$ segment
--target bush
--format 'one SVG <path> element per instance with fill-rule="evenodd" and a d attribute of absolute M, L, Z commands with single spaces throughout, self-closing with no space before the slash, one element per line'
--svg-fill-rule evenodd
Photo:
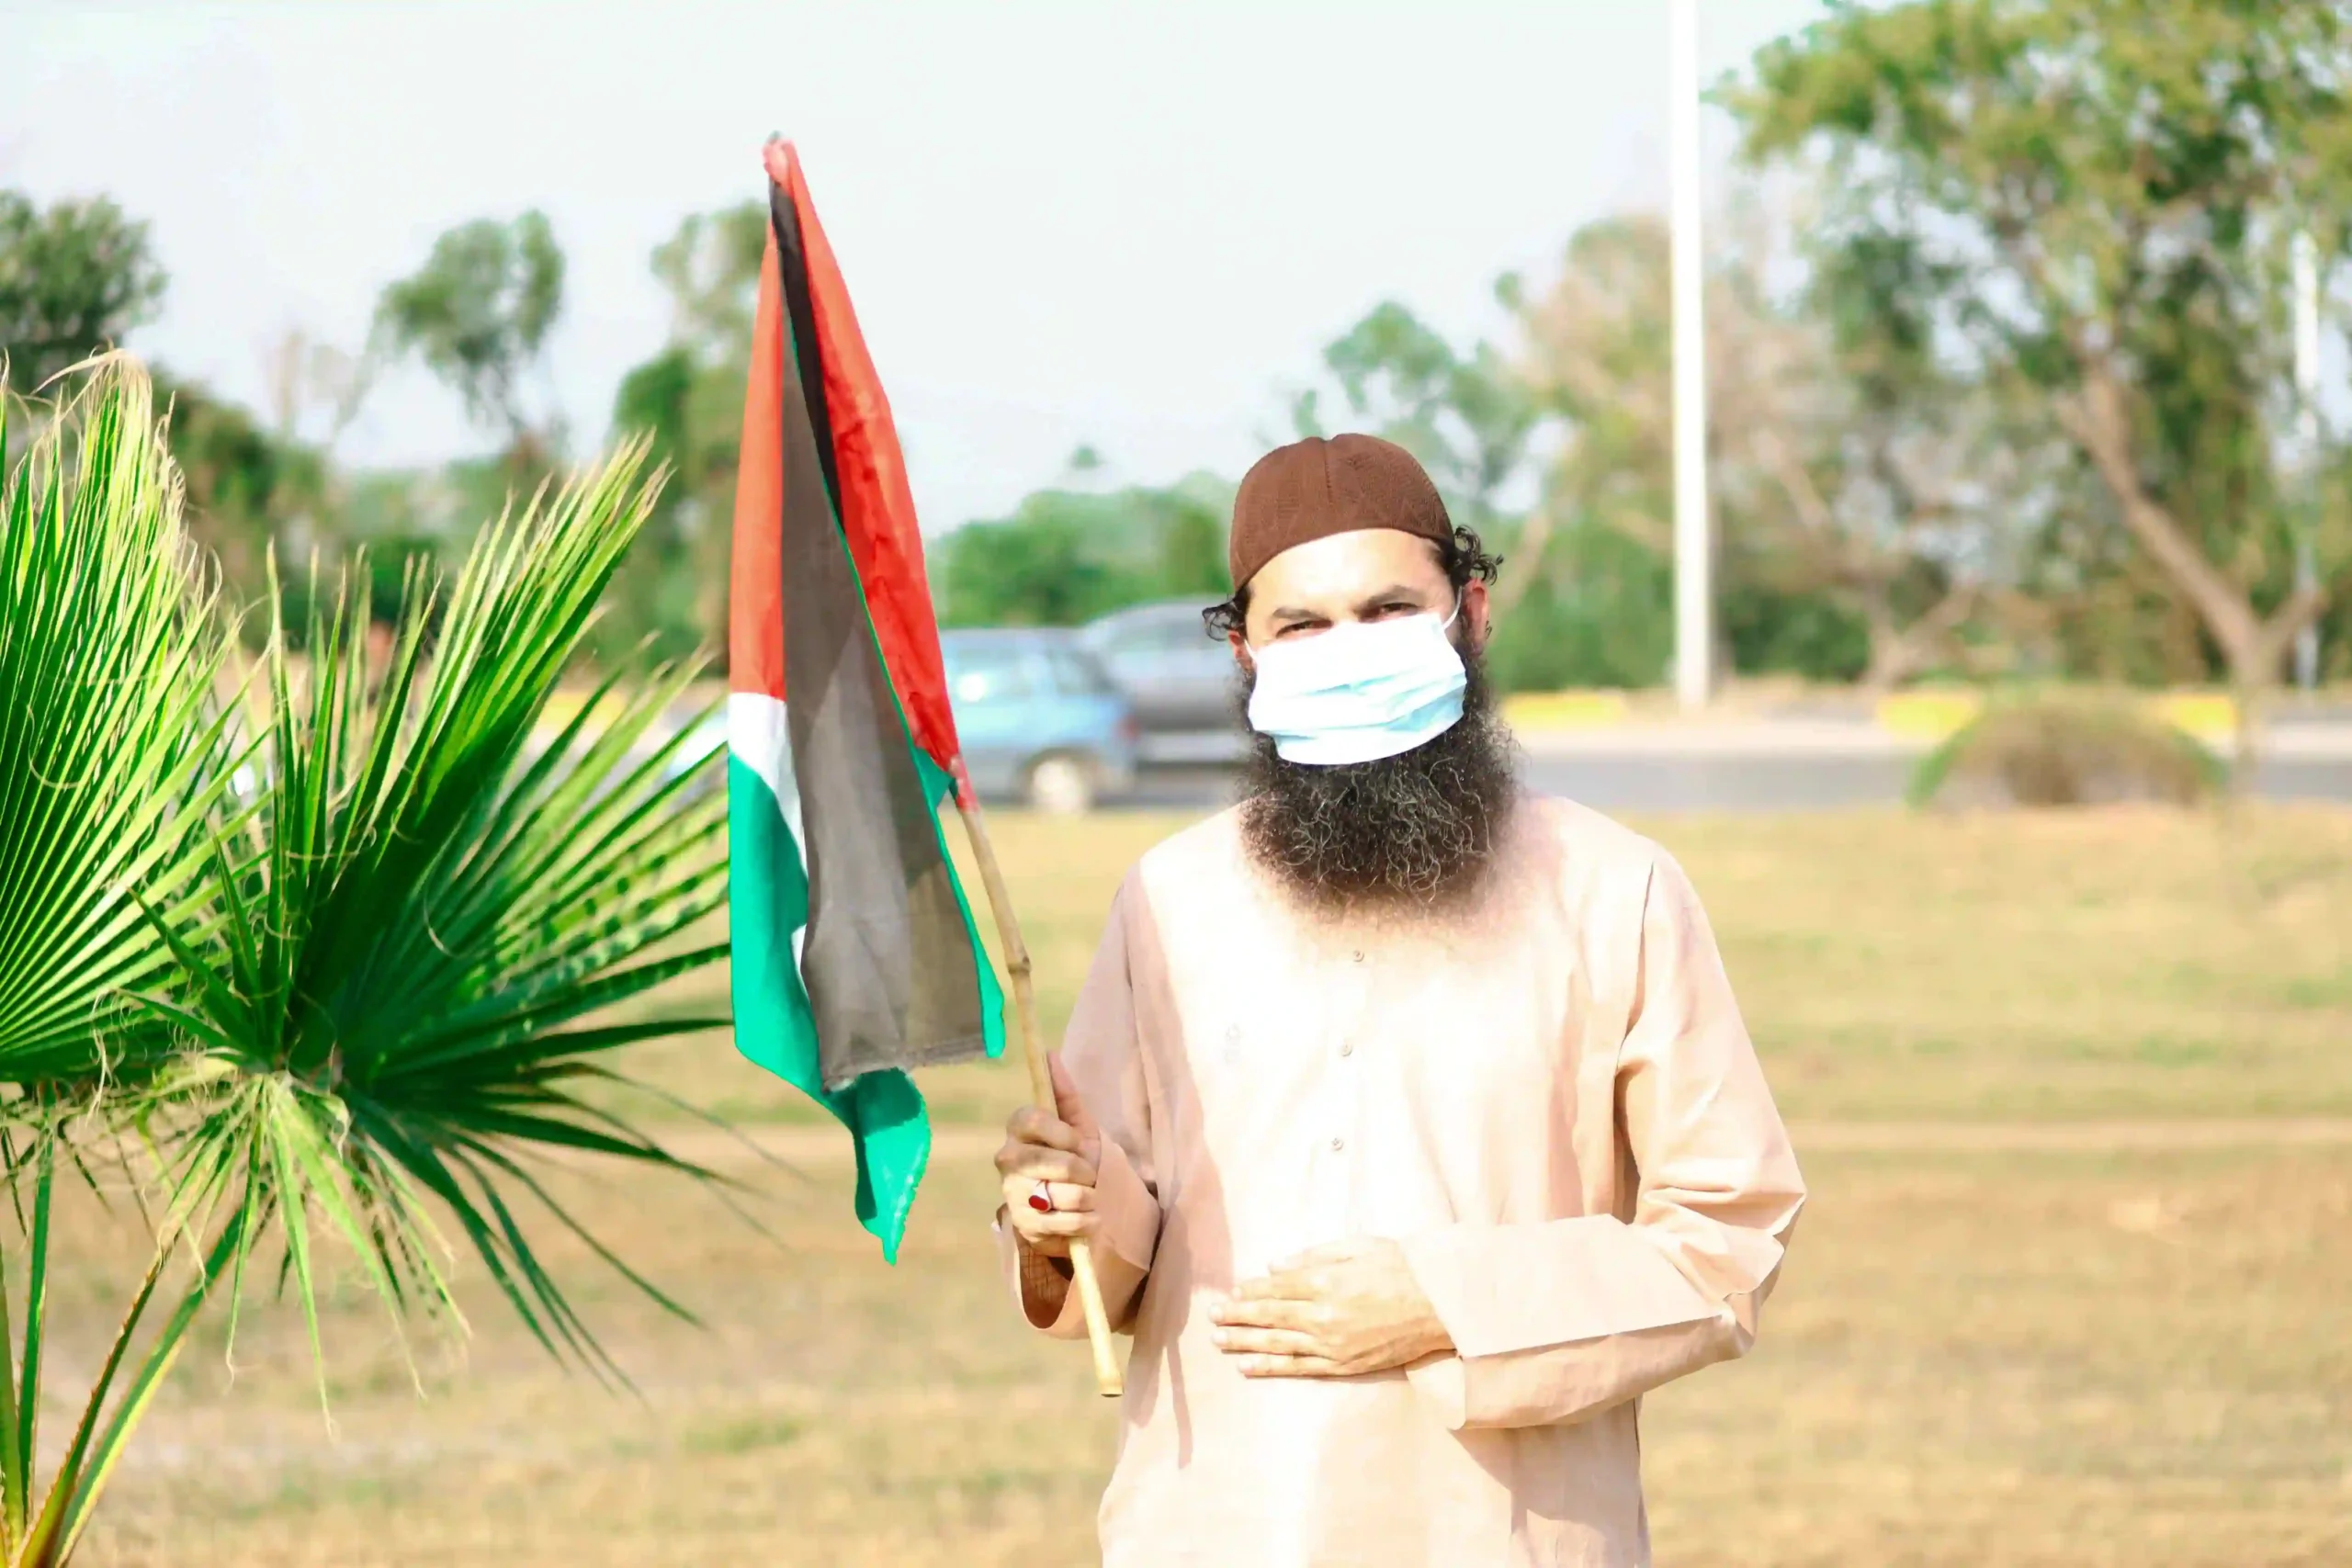
<path fill-rule="evenodd" d="M 1758 578 L 1726 572 L 1718 601 L 1723 637 L 1735 671 L 1750 675 L 1788 674 L 1816 682 L 1849 682 L 1860 680 L 1868 671 L 1871 650 L 1869 627 L 1863 617 L 1823 592 L 1787 589 Z"/>
<path fill-rule="evenodd" d="M 2155 801 L 2186 806 L 2210 800 L 2227 788 L 2227 767 L 2194 739 L 2165 722 L 2117 704 L 2046 696 L 1996 703 L 1925 757 L 1914 773 L 1908 794 L 1912 805 L 1956 807 L 2072 807 L 2130 801 Z"/>

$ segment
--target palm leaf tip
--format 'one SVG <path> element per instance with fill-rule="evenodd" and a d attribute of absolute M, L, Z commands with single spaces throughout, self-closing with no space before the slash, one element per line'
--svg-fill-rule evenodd
<path fill-rule="evenodd" d="M 450 1216 L 501 1292 L 549 1348 L 607 1374 L 614 1371 L 533 1248 L 514 1199 L 529 1198 L 565 1229 L 580 1228 L 512 1158 L 534 1146 L 667 1166 L 695 1176 L 638 1129 L 576 1101 L 567 1086 L 617 1046 L 707 1026 L 702 1020 L 598 1021 L 596 1015 L 723 955 L 724 946 L 685 947 L 681 940 L 723 897 L 723 814 L 676 788 L 670 738 L 651 739 L 694 670 L 633 665 L 610 672 L 590 706 L 548 746 L 537 740 L 611 574 L 650 511 L 658 479 L 640 444 L 486 525 L 453 582 L 410 573 L 388 656 L 369 665 L 362 581 L 348 572 L 316 592 L 300 667 L 280 627 L 269 649 L 272 707 L 254 852 L 214 852 L 205 864 L 215 919 L 206 942 L 177 943 L 187 982 L 149 1005 L 238 1061 L 246 1077 L 296 1085 L 272 1105 L 219 1123 L 219 1138 L 258 1140 L 249 1169 L 274 1192 L 295 1293 L 316 1289 L 308 1227 L 320 1224 L 368 1259 L 369 1282 L 399 1311 L 413 1302 L 455 1314 L 432 1213 Z M 593 1240 L 591 1249 L 667 1305 L 669 1300 Z"/>
<path fill-rule="evenodd" d="M 187 829 L 210 808 L 209 759 L 221 742 L 223 719 L 213 698 L 225 645 L 182 520 L 182 489 L 146 375 L 134 360 L 116 355 L 91 362 L 0 485 L 0 1083 L 67 1084 L 135 1067 L 165 1043 L 125 998 L 124 989 L 169 965 L 160 937 L 133 904 L 137 888 L 182 886 L 199 849 Z M 99 1042 L 112 1042 L 114 1061 L 103 1059 Z"/>

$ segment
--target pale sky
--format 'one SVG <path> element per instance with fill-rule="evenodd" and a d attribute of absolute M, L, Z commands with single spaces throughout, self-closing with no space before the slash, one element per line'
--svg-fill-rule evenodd
<path fill-rule="evenodd" d="M 763 195 L 758 145 L 772 130 L 796 138 L 899 422 L 926 528 L 1002 513 L 1091 442 L 1116 481 L 1159 482 L 1203 466 L 1235 475 L 1285 428 L 1284 392 L 1313 378 L 1319 348 L 1381 299 L 1398 299 L 1457 338 L 1496 329 L 1491 280 L 1511 267 L 1540 274 L 1577 225 L 1613 210 L 1666 205 L 1666 0 L 1186 3 L 604 4 L 481 0 L 141 5 L 0 0 L 0 182 L 45 199 L 104 192 L 149 222 L 172 283 L 161 317 L 130 345 L 258 407 L 266 346 L 291 328 L 356 349 L 381 286 L 420 264 L 438 231 L 471 218 L 545 209 L 571 264 L 551 381 L 581 446 L 602 437 L 619 376 L 662 344 L 668 314 L 647 258 L 684 214 Z M 483 447 L 450 393 L 414 371 L 381 385 L 342 453 L 359 463 L 422 463 Z M 1702 69 L 1710 79 L 1820 12 L 1819 0 L 1702 0 Z M 1723 179 L 1728 126 L 1710 124 L 1713 178 Z"/>

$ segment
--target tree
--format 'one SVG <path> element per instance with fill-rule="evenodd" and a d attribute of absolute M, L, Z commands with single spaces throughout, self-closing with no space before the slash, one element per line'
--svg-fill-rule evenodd
<path fill-rule="evenodd" d="M 616 396 L 613 421 L 616 430 L 645 434 L 656 459 L 669 465 L 674 474 L 633 556 L 616 582 L 608 625 L 600 630 L 599 645 L 609 648 L 647 637 L 670 651 L 725 644 L 727 561 L 752 323 L 768 221 L 764 204 L 748 202 L 709 213 L 691 215 L 651 254 L 650 269 L 671 298 L 672 318 L 668 339 L 660 352 L 625 375 Z"/>
<path fill-rule="evenodd" d="M 670 295 L 673 307 L 672 342 L 687 347 L 707 362 L 748 355 L 770 217 L 765 203 L 748 201 L 708 213 L 689 215 L 652 254 L 650 269 Z"/>
<path fill-rule="evenodd" d="M 1603 220 L 1578 230 L 1567 242 L 1558 276 L 1539 293 L 1521 295 L 1519 312 L 1521 342 L 1514 369 L 1545 413 L 1563 427 L 1563 438 L 1546 468 L 1544 493 L 1521 540 L 1521 593 L 1547 562 L 1548 537 L 1561 523 L 1597 524 L 1635 542 L 1663 560 L 1671 547 L 1669 384 L 1670 321 L 1665 288 L 1666 232 L 1662 220 L 1645 216 Z"/>
<path fill-rule="evenodd" d="M 1509 499 L 1532 469 L 1543 440 L 1563 434 L 1562 409 L 1546 403 L 1521 363 L 1487 341 L 1459 350 L 1399 303 L 1379 304 L 1324 350 L 1323 364 L 1351 424 L 1396 441 L 1423 460 L 1454 519 L 1474 527 L 1507 558 L 1493 602 L 1494 633 L 1487 652 L 1489 671 L 1505 690 L 1589 684 L 1628 685 L 1648 682 L 1665 656 L 1668 581 L 1662 560 L 1621 540 L 1599 538 L 1578 518 L 1555 536 L 1552 515 L 1541 507 L 1530 514 Z M 1311 389 L 1294 402 L 1294 423 L 1301 434 L 1323 434 L 1324 400 Z M 1496 295 L 1523 328 L 1526 305 L 1520 278 L 1507 275 L 1496 284 Z"/>
<path fill-rule="evenodd" d="M 508 222 L 481 219 L 442 233 L 419 271 L 387 287 L 379 301 L 376 322 L 383 345 L 391 355 L 414 355 L 461 398 L 469 419 L 502 434 L 516 471 L 535 477 L 553 457 L 555 414 L 551 407 L 535 418 L 525 389 L 562 308 L 565 262 L 546 216 L 533 209 Z"/>
<path fill-rule="evenodd" d="M 1930 479 L 1930 455 L 1947 451 L 1951 431 L 1937 427 L 1947 400 L 1914 372 L 1901 418 L 1873 416 L 1865 384 L 1873 355 L 1883 362 L 1900 321 L 1879 314 L 1839 329 L 1835 313 L 1900 297 L 1891 292 L 1856 302 L 1822 281 L 1792 300 L 1775 300 L 1762 283 L 1766 258 L 1787 246 L 1746 209 L 1715 229 L 1723 237 L 1707 286 L 1710 460 L 1723 624 L 1736 667 L 1887 683 L 1925 667 L 1974 601 L 1955 578 L 1957 553 L 1950 546 L 1991 507 L 1961 508 L 1948 462 Z M 1657 218 L 1638 215 L 1590 224 L 1571 238 L 1557 277 L 1523 300 L 1521 378 L 1563 433 L 1519 547 L 1526 571 L 1506 590 L 1519 595 L 1548 577 L 1555 598 L 1578 601 L 1569 578 L 1595 570 L 1630 590 L 1588 606 L 1592 615 L 1659 618 L 1668 612 L 1672 540 L 1670 347 L 1667 227 Z M 1667 656 L 1663 625 L 1644 635 L 1622 630 L 1607 641 Z M 1610 534 L 1638 546 L 1652 564 L 1641 573 L 1601 540 Z"/>
<path fill-rule="evenodd" d="M 218 397 L 202 385 L 158 374 L 153 378 L 157 395 L 165 400 L 171 454 L 185 488 L 187 530 L 192 540 L 217 563 L 223 586 L 237 607 L 260 603 L 267 594 L 267 564 L 273 552 L 305 556 L 316 542 L 311 524 L 327 510 L 330 471 L 325 454 L 268 428 L 243 409 Z M 266 615 L 246 623 L 255 638 L 266 633 Z"/>
<path fill-rule="evenodd" d="M 106 197 L 57 202 L 44 210 L 20 191 L 0 190 L 0 361 L 8 364 L 10 383 L 28 392 L 83 358 L 117 344 L 130 330 L 151 320 L 165 291 L 166 275 L 153 256 L 146 223 L 130 219 Z"/>
<path fill-rule="evenodd" d="M 1720 376 L 1725 395 L 1714 401 L 1732 483 L 1754 489 L 1740 534 L 1724 547 L 1752 558 L 1747 570 L 1729 574 L 1824 598 L 1859 624 L 1865 639 L 1862 682 L 1875 691 L 1957 660 L 1966 651 L 1962 634 L 2015 604 L 2018 535 L 2050 488 L 2050 442 L 2021 429 L 1995 389 L 1954 372 L 1937 353 L 1930 323 L 1919 310 L 1928 265 L 1912 246 L 1868 235 L 1824 244 L 1775 236 L 1739 249 L 1724 276 L 1721 333 L 1711 320 L 1711 382 Z M 1799 254 L 1810 265 L 1807 283 L 1791 304 L 1773 301 L 1760 287 L 1758 255 Z M 1819 618 L 1796 616 L 1792 631 Z M 1728 629 L 1737 639 L 1736 602 Z"/>
<path fill-rule="evenodd" d="M 1008 518 L 966 523 L 932 545 L 932 577 L 944 621 L 956 626 L 1074 626 L 1130 604 L 1163 598 L 1196 597 L 1204 606 L 1227 593 L 1225 540 L 1233 487 L 1204 472 L 1165 487 L 1133 486 L 1102 493 L 1054 488 L 1026 495 Z"/>
<path fill-rule="evenodd" d="M 2237 686 L 2249 694 L 2275 682 L 2292 636 L 2326 607 L 2328 586 L 2292 587 L 2288 572 L 2296 523 L 2273 474 L 2282 402 L 2288 245 L 2298 227 L 2312 231 L 2328 259 L 2344 253 L 2352 189 L 2351 59 L 2344 5 L 2211 6 L 2187 0 L 1916 0 L 1883 9 L 1839 4 L 1826 21 L 1760 51 L 1752 83 L 1726 93 L 1757 163 L 1810 163 L 1838 196 L 1824 229 L 1848 244 L 1874 239 L 1911 246 L 1921 258 L 1919 303 L 1934 335 L 1987 381 L 2011 380 L 2040 398 L 2108 491 L 2116 525 L 2197 618 Z M 2352 568 L 2352 537 L 2338 525 L 2320 545 L 2332 576 Z"/>
<path fill-rule="evenodd" d="M 1493 346 L 1482 342 L 1462 354 L 1400 303 L 1389 300 L 1375 307 L 1323 351 L 1324 368 L 1336 380 L 1351 428 L 1363 428 L 1406 447 L 1427 467 L 1456 522 L 1490 533 L 1500 517 L 1499 498 L 1521 471 L 1540 412 Z M 1310 388 L 1294 400 L 1294 423 L 1302 437 L 1325 434 L 1320 394 Z M 1497 292 L 1509 304 L 1516 298 L 1516 279 L 1506 277 Z"/>
<path fill-rule="evenodd" d="M 281 445 L 311 448 L 329 467 L 338 444 L 357 418 L 382 367 L 377 355 L 364 352 L 356 355 L 317 339 L 300 328 L 290 328 L 279 335 L 266 352 L 266 411 L 273 430 Z"/>

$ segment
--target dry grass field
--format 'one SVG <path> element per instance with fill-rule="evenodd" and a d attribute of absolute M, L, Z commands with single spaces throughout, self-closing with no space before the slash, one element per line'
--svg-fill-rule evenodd
<path fill-rule="evenodd" d="M 2152 812 L 1949 820 L 1889 815 L 1653 823 L 1704 893 L 1816 1192 L 1756 1355 L 1661 1393 L 1645 1414 L 1657 1561 L 1668 1564 L 2347 1564 L 2352 1555 L 2352 813 L 2248 810 L 2221 820 Z M 637 1071 L 751 1123 L 768 1161 L 681 1130 L 754 1186 L 763 1235 L 679 1184 L 579 1169 L 554 1178 L 619 1250 L 698 1310 L 700 1327 L 668 1319 L 569 1242 L 549 1248 L 637 1385 L 616 1393 L 553 1367 L 486 1291 L 472 1290 L 470 1338 L 416 1341 L 414 1380 L 379 1310 L 349 1292 L 328 1321 L 333 1429 L 322 1415 L 300 1323 L 266 1306 L 248 1313 L 230 1368 L 216 1324 L 162 1399 L 86 1556 L 93 1565 L 640 1564 L 1076 1564 L 1091 1561 L 1091 1511 L 1114 1432 L 1075 1348 L 1027 1337 L 1001 1301 L 988 1236 L 989 1122 L 1023 1092 L 1017 1066 L 952 1070 L 929 1085 L 946 1130 L 899 1269 L 887 1269 L 848 1214 L 846 1150 L 714 1039 L 644 1053 Z M 1053 1016 L 1064 1010 L 1120 870 L 1170 821 L 1110 817 L 1074 827 L 1010 818 L 999 825 Z M 71 1263 L 52 1302 L 71 1376 L 101 1341 L 130 1246 L 86 1201 L 65 1230 Z"/>
<path fill-rule="evenodd" d="M 2154 809 L 2039 816 L 1920 816 L 1894 811 L 1778 818 L 1702 818 L 1643 824 L 1686 864 L 1703 897 L 1783 1110 L 1794 1119 L 2049 1119 L 2352 1113 L 2352 811 L 2248 807 L 2217 818 Z M 1035 960 L 1047 1036 L 1057 1038 L 1117 883 L 1133 860 L 1182 819 L 1109 815 L 1080 825 L 1014 817 L 993 826 Z M 745 1072 L 727 1051 L 698 1041 L 645 1054 L 636 1071 L 743 1122 L 820 1118 L 796 1094 Z M 943 1074 L 929 1089 L 941 1120 L 996 1119 L 1026 1090 L 1020 1072 L 977 1068 Z"/>

